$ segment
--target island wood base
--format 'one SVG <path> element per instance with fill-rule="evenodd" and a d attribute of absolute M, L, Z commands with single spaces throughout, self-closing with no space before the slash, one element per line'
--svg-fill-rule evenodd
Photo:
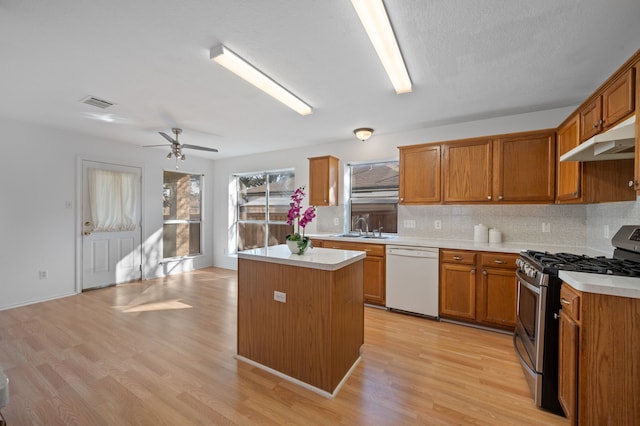
<path fill-rule="evenodd" d="M 364 336 L 363 272 L 363 261 L 360 260 L 333 271 L 238 258 L 238 356 L 252 361 L 258 365 L 271 369 L 333 395 L 339 385 L 359 358 Z M 274 300 L 274 291 L 286 293 L 286 303 Z"/>

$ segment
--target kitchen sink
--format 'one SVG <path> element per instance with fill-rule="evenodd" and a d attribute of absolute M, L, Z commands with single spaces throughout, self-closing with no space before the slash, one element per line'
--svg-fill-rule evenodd
<path fill-rule="evenodd" d="M 352 238 L 358 238 L 363 237 L 362 235 L 355 233 L 345 233 L 347 234 L 343 234 L 335 235 L 335 237 Z"/>
<path fill-rule="evenodd" d="M 335 237 L 348 238 L 352 238 L 373 239 L 388 239 L 393 237 L 391 236 L 385 235 L 381 236 L 369 235 L 364 235 L 356 233 L 344 233 L 346 234 L 341 234 L 335 235 Z"/>

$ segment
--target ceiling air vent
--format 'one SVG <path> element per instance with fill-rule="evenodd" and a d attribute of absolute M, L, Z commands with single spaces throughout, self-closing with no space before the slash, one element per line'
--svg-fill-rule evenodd
<path fill-rule="evenodd" d="M 103 109 L 105 109 L 114 105 L 116 104 L 93 96 L 87 96 L 87 97 L 81 100 L 81 102 L 90 105 Z"/>

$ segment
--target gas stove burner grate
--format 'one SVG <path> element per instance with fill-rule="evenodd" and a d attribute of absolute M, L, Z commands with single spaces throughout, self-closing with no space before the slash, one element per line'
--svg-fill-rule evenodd
<path fill-rule="evenodd" d="M 550 268 L 558 270 L 572 271 L 590 273 L 634 277 L 640 277 L 640 262 L 630 260 L 614 258 L 599 257 L 593 257 L 568 253 L 558 253 L 554 254 L 547 252 L 542 252 L 530 250 L 526 252 L 530 258 L 543 268 Z"/>

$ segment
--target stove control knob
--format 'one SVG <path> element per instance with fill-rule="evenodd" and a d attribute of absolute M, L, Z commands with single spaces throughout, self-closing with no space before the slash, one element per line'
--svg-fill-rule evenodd
<path fill-rule="evenodd" d="M 516 260 L 516 265 L 519 269 L 520 268 L 522 267 L 522 263 L 523 263 L 521 259 L 519 258 L 517 259 Z"/>

